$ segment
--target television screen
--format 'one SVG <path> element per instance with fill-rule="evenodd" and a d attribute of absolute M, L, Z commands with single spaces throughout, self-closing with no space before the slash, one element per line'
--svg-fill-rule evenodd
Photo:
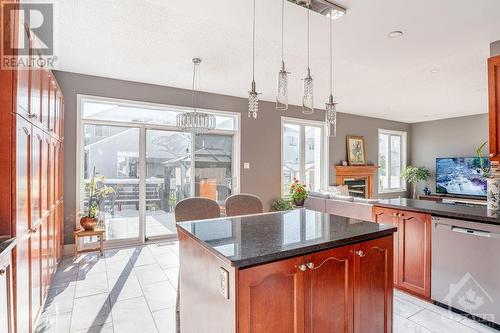
<path fill-rule="evenodd" d="M 487 196 L 487 183 L 481 172 L 481 160 L 477 157 L 462 157 L 460 158 L 436 158 L 436 192 L 442 194 L 448 194 L 470 196 Z M 482 161 L 484 167 L 489 167 L 489 158 L 483 158 Z"/>

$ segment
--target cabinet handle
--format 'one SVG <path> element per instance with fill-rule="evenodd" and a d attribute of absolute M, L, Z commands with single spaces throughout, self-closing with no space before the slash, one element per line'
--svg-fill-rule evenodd
<path fill-rule="evenodd" d="M 37 114 L 31 113 L 33 114 L 29 114 L 28 117 L 28 118 L 33 119 L 37 119 L 38 118 Z"/>
<path fill-rule="evenodd" d="M 361 250 L 357 250 L 359 251 L 355 251 L 355 254 L 359 256 L 360 257 L 365 257 L 366 254 Z"/>
<path fill-rule="evenodd" d="M 398 216 L 400 217 L 404 217 L 404 214 L 403 213 L 399 213 Z"/>
<path fill-rule="evenodd" d="M 312 269 L 316 268 L 315 267 L 314 263 L 310 262 L 308 264 L 307 262 L 307 267 L 312 270 Z"/>
<path fill-rule="evenodd" d="M 307 270 L 307 266 L 304 264 L 302 264 L 298 266 L 298 269 L 303 272 Z"/>
<path fill-rule="evenodd" d="M 397 213 L 393 213 L 393 216 L 396 217 L 399 215 Z"/>
<path fill-rule="evenodd" d="M 0 268 L 0 276 L 1 276 L 5 275 L 6 271 L 7 270 L 3 267 L 4 268 Z"/>

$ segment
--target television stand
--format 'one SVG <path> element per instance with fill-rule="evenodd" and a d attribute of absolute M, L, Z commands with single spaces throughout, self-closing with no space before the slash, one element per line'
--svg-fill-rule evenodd
<path fill-rule="evenodd" d="M 418 198 L 420 200 L 434 201 L 434 202 L 454 204 L 460 204 L 481 205 L 487 205 L 487 203 L 486 199 L 480 199 L 463 197 L 444 195 L 434 194 L 430 194 L 432 195 L 419 195 Z"/>

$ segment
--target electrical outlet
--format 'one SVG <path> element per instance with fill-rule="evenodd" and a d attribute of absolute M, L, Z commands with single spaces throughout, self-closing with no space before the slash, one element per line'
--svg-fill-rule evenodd
<path fill-rule="evenodd" d="M 220 293 L 227 299 L 229 299 L 229 272 L 223 268 L 221 266 L 220 271 Z"/>
<path fill-rule="evenodd" d="M 250 169 L 250 163 L 249 162 L 245 162 L 244 165 L 244 169 Z"/>

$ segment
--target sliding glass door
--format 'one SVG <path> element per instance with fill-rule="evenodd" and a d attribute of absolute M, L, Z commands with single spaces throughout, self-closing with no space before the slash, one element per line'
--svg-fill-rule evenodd
<path fill-rule="evenodd" d="M 191 197 L 192 193 L 191 189 L 192 185 L 191 169 L 192 137 L 190 134 L 172 131 L 154 130 L 146 130 L 146 163 L 145 202 L 146 239 L 162 236 L 176 235 L 175 219 L 174 212 L 175 206 L 180 200 Z"/>
<path fill-rule="evenodd" d="M 237 184 L 239 173 L 239 118 L 236 114 L 216 113 L 216 129 L 208 134 L 194 135 L 179 131 L 174 124 L 176 115 L 187 110 L 177 107 L 163 106 L 91 97 L 79 97 L 79 112 L 81 116 L 79 126 L 80 149 L 78 153 L 80 181 L 80 189 L 78 199 L 81 213 L 88 209 L 88 184 L 93 175 L 104 176 L 103 184 L 113 188 L 115 192 L 102 200 L 100 217 L 106 229 L 107 241 L 120 244 L 143 242 L 149 239 L 177 237 L 174 212 L 176 204 L 181 200 L 195 196 L 210 198 L 216 201 L 222 206 L 227 197 L 238 191 Z"/>

